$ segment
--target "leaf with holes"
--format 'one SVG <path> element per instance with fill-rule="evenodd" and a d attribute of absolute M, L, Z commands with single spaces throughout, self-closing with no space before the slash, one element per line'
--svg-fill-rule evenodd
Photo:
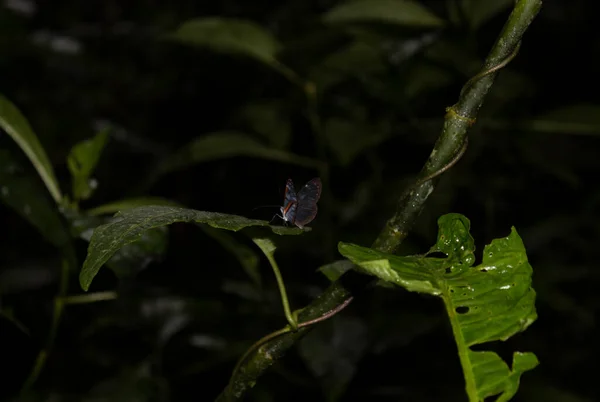
<path fill-rule="evenodd" d="M 401 257 L 346 243 L 339 243 L 339 252 L 367 273 L 410 290 L 434 295 L 443 299 L 457 346 L 466 384 L 466 390 L 470 401 L 479 401 L 491 396 L 501 394 L 497 401 L 507 401 L 516 393 L 522 373 L 537 366 L 538 360 L 533 353 L 514 352 L 512 370 L 496 353 L 489 351 L 472 351 L 472 346 L 488 342 L 507 339 L 513 335 L 526 329 L 537 317 L 535 306 L 535 292 L 531 286 L 532 269 L 528 262 L 523 242 L 514 228 L 507 237 L 494 240 L 484 248 L 482 264 L 474 266 L 474 242 L 469 232 L 471 222 L 460 214 L 447 214 L 438 219 L 439 231 L 436 245 L 425 255 Z M 432 253 L 444 253 L 446 257 L 433 257 Z"/>
<path fill-rule="evenodd" d="M 207 224 L 215 228 L 236 231 L 249 227 L 256 226 L 268 227 L 274 234 L 287 235 L 301 234 L 309 228 L 303 229 L 278 226 L 270 226 L 267 221 L 249 219 L 239 216 L 213 212 L 199 211 L 191 209 L 166 206 L 145 206 L 119 212 L 111 222 L 97 227 L 91 237 L 87 256 L 80 274 L 80 283 L 82 288 L 87 291 L 92 281 L 102 266 L 119 250 L 125 246 L 141 239 L 146 231 L 169 225 L 178 222 L 193 222 Z"/>

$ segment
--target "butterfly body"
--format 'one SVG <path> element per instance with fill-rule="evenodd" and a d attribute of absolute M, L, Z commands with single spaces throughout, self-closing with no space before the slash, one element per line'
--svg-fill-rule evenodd
<path fill-rule="evenodd" d="M 295 225 L 301 229 L 315 218 L 318 210 L 317 203 L 320 197 L 322 185 L 320 178 L 314 178 L 307 183 L 297 194 L 292 180 L 288 179 L 286 186 L 284 198 L 284 205 L 280 207 L 281 217 L 284 221 Z"/>

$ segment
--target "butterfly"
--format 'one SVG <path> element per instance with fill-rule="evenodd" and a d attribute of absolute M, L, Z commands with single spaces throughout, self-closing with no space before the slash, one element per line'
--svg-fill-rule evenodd
<path fill-rule="evenodd" d="M 315 218 L 318 210 L 317 203 L 321 194 L 322 184 L 320 178 L 312 178 L 297 194 L 292 180 L 288 178 L 284 196 L 284 205 L 280 207 L 281 217 L 284 221 L 295 225 L 301 229 Z"/>

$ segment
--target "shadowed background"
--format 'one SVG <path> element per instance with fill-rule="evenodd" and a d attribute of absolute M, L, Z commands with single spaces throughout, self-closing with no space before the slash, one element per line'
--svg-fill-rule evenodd
<path fill-rule="evenodd" d="M 445 24 L 370 23 L 344 24 L 327 23 L 326 13 L 343 3 L 331 0 L 247 1 L 58 1 L 4 0 L 0 3 L 0 93 L 17 105 L 33 127 L 50 158 L 65 193 L 71 186 L 66 159 L 72 147 L 108 127 L 109 139 L 94 174 L 98 189 L 80 205 L 83 210 L 130 196 L 160 196 L 196 209 L 270 220 L 278 208 L 253 210 L 256 206 L 282 203 L 285 182 L 290 176 L 298 187 L 319 174 L 318 161 L 328 163 L 330 201 L 321 208 L 309 234 L 283 238 L 277 256 L 294 309 L 308 304 L 330 283 L 316 268 L 338 259 L 337 240 L 369 246 L 394 210 L 397 199 L 422 166 L 440 132 L 445 108 L 455 103 L 462 86 L 479 69 L 507 17 L 513 2 L 456 0 L 419 2 Z M 597 325 L 599 276 L 596 264 L 600 194 L 595 179 L 600 172 L 600 107 L 597 76 L 600 36 L 594 26 L 594 1 L 574 0 L 563 3 L 548 1 L 525 35 L 519 55 L 499 74 L 470 133 L 470 147 L 460 163 L 444 175 L 400 253 L 424 253 L 435 241 L 438 216 L 453 211 L 469 217 L 478 250 L 515 226 L 523 238 L 533 270 L 539 318 L 526 332 L 490 347 L 506 358 L 514 350 L 534 351 L 542 364 L 523 376 L 517 401 L 597 401 L 597 386 L 589 380 L 599 356 Z M 225 240 L 212 237 L 193 224 L 174 224 L 157 240 L 161 242 L 118 274 L 103 267 L 89 291 L 118 290 L 118 300 L 68 306 L 46 367 L 26 400 L 212 401 L 225 385 L 237 358 L 258 338 L 285 325 L 275 281 L 263 256 L 245 236 L 228 233 Z M 401 290 L 373 288 L 336 318 L 319 326 L 258 382 L 247 401 L 309 400 L 460 401 L 467 399 L 454 341 L 440 301 Z M 15 397 L 48 333 L 60 262 L 56 249 L 12 209 L 0 203 L 0 366 L 4 372 L 0 399 Z M 208 17 L 238 18 L 259 24 L 281 42 L 280 61 L 315 84 L 320 97 L 317 113 L 323 129 L 317 133 L 307 117 L 305 96 L 284 74 L 259 59 L 166 39 L 188 20 Z M 7 135 L 0 133 L 1 167 L 31 178 L 40 191 L 28 193 L 41 203 L 48 196 L 23 153 Z M 238 260 L 222 244 L 233 244 L 245 253 Z M 0 181 L 2 194 L 25 191 Z M 77 240 L 78 258 L 83 261 L 88 243 Z M 76 275 L 71 275 L 71 294 L 81 294 Z M 169 160 L 173 169 L 158 170 Z M 187 145 L 202 140 L 198 149 Z"/>

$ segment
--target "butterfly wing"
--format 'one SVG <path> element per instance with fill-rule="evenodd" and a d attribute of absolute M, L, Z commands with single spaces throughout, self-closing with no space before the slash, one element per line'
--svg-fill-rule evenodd
<path fill-rule="evenodd" d="M 301 228 L 311 222 L 316 216 L 318 210 L 317 203 L 321 194 L 322 184 L 320 178 L 314 178 L 307 183 L 297 194 L 297 207 L 295 213 L 295 224 Z"/>
<path fill-rule="evenodd" d="M 298 201 L 298 197 L 295 190 L 293 182 L 290 178 L 287 180 L 284 196 L 284 204 L 281 210 L 283 220 L 287 222 L 295 223 L 297 212 Z"/>

